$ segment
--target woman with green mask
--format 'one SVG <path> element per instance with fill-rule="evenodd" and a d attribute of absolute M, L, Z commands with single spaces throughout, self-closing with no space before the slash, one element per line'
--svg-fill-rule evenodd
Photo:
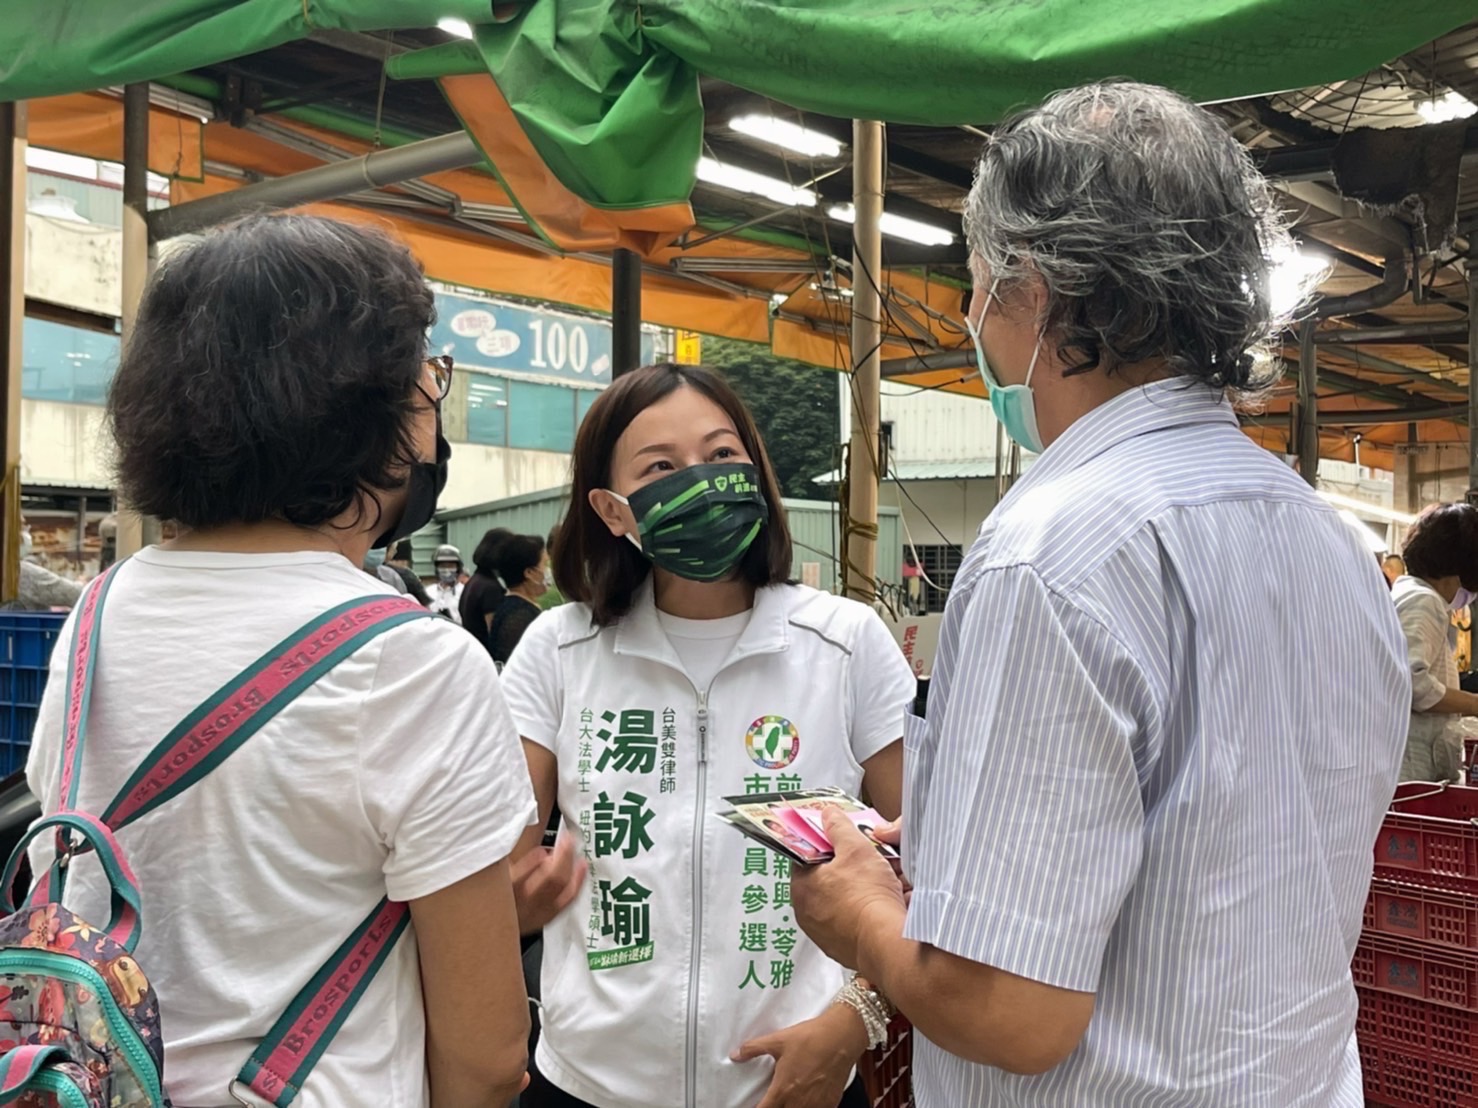
<path fill-rule="evenodd" d="M 877 1034 L 881 1001 L 799 932 L 790 905 L 788 864 L 715 819 L 727 796 L 834 786 L 866 795 L 890 819 L 900 811 L 903 715 L 916 690 L 912 674 L 881 620 L 865 605 L 791 583 L 791 542 L 778 486 L 753 419 L 721 376 L 701 367 L 660 364 L 623 375 L 592 406 L 576 438 L 570 507 L 553 554 L 554 581 L 570 603 L 535 620 L 502 676 L 542 811 L 520 848 L 536 851 L 545 820 L 556 802 L 582 861 L 575 898 L 550 920 L 569 883 L 526 857 L 520 865 L 522 925 L 544 928 L 542 1036 L 523 1105 L 613 1108 L 683 1105 L 723 1108 L 826 1108 L 867 1104 L 852 1069 Z M 565 890 L 540 909 L 538 887 Z"/>

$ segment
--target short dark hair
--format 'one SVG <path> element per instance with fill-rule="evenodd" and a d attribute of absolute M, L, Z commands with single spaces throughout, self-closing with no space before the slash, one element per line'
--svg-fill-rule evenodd
<path fill-rule="evenodd" d="M 552 551 L 555 582 L 563 597 L 587 604 L 597 627 L 611 625 L 630 610 L 635 594 L 650 572 L 649 561 L 625 539 L 613 535 L 588 502 L 590 491 L 609 488 L 611 463 L 617 441 L 637 415 L 683 387 L 693 388 L 723 409 L 733 422 L 742 443 L 759 474 L 761 488 L 769 508 L 769 519 L 739 563 L 737 574 L 755 586 L 788 582 L 792 564 L 792 544 L 780 489 L 755 421 L 733 388 L 713 368 L 665 363 L 639 368 L 620 377 L 599 396 L 579 426 L 572 460 L 571 499 L 566 515 L 558 525 L 558 542 Z"/>
<path fill-rule="evenodd" d="M 253 216 L 212 231 L 165 259 L 149 283 L 108 395 L 108 417 L 117 447 L 118 489 L 134 510 L 195 529 L 276 519 L 318 528 L 355 508 L 381 515 L 377 492 L 402 487 L 415 456 L 412 425 L 435 301 L 407 247 L 377 231 L 312 215 Z"/>
<path fill-rule="evenodd" d="M 545 539 L 531 535 L 512 535 L 503 542 L 499 552 L 497 562 L 497 572 L 506 588 L 511 589 L 521 584 L 528 570 L 537 567 L 546 549 Z"/>
<path fill-rule="evenodd" d="M 500 551 L 505 542 L 514 537 L 512 532 L 505 528 L 495 528 L 487 530 L 478 543 L 473 554 L 473 564 L 477 572 L 488 577 L 497 577 Z"/>
<path fill-rule="evenodd" d="M 393 546 L 387 561 L 402 561 L 408 564 L 413 563 L 413 546 L 409 539 L 402 539 Z"/>
<path fill-rule="evenodd" d="M 1424 510 L 1408 530 L 1402 552 L 1408 574 L 1428 581 L 1456 576 L 1465 589 L 1478 590 L 1478 508 L 1465 503 L 1445 503 L 1431 506 Z"/>

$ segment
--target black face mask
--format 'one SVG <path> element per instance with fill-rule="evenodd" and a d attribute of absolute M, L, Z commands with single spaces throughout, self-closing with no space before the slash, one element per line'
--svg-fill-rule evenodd
<path fill-rule="evenodd" d="M 443 435 L 440 415 L 438 411 L 436 438 L 436 462 L 413 462 L 408 477 L 405 506 L 399 520 L 375 541 L 373 548 L 387 548 L 392 544 L 411 535 L 429 523 L 434 516 L 439 496 L 446 486 L 451 452 L 449 443 Z"/>

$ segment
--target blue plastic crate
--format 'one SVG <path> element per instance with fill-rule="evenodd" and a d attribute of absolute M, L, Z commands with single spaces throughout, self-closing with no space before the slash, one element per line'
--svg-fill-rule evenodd
<path fill-rule="evenodd" d="M 66 618 L 66 613 L 15 611 L 0 612 L 0 777 L 24 769 L 37 711 L 45 685 L 50 657 Z"/>

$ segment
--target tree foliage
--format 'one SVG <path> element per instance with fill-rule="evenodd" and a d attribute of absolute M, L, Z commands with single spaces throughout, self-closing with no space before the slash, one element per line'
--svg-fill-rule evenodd
<path fill-rule="evenodd" d="M 814 484 L 813 478 L 838 466 L 839 406 L 838 376 L 834 371 L 775 356 L 763 345 L 705 336 L 703 340 L 703 363 L 721 371 L 750 408 L 761 432 L 785 497 L 828 500 L 835 490 Z"/>

